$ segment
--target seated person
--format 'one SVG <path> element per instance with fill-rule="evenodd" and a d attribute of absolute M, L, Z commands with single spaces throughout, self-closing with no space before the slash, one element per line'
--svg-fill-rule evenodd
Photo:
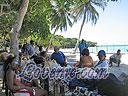
<path fill-rule="evenodd" d="M 22 67 L 23 69 L 26 65 L 26 64 L 30 62 L 30 60 L 29 55 L 25 54 L 20 54 L 20 59 L 19 57 L 20 63 L 20 64 Z"/>
<path fill-rule="evenodd" d="M 116 51 L 118 52 L 116 53 L 115 53 L 111 56 L 110 57 L 109 62 L 110 66 L 114 66 L 112 64 L 113 62 L 117 64 L 118 64 L 118 68 L 121 62 L 121 50 L 120 49 Z"/>
<path fill-rule="evenodd" d="M 93 78 L 95 79 L 91 78 L 93 79 L 86 79 L 88 78 L 82 79 L 75 78 L 73 79 L 69 82 L 69 86 L 72 87 L 74 87 L 74 90 L 76 86 L 85 87 L 90 86 L 88 88 L 91 90 L 95 90 L 98 83 L 98 79 L 97 81 L 98 77 L 97 79 Z M 98 53 L 98 57 L 99 59 L 98 63 L 96 63 L 92 69 L 93 70 L 97 73 L 97 68 L 103 68 L 107 69 L 107 73 L 108 71 L 108 62 L 106 60 L 106 54 L 104 50 L 100 50 Z"/>
<path fill-rule="evenodd" d="M 66 66 L 66 58 L 63 52 L 59 51 L 60 47 L 56 46 L 54 48 L 54 53 L 52 53 L 51 58 L 51 60 L 55 60 L 59 65 L 60 63 L 61 68 L 62 67 Z"/>
<path fill-rule="evenodd" d="M 32 96 L 33 96 L 34 92 L 33 94 L 33 90 L 35 90 L 35 96 L 48 96 L 47 93 L 48 92 L 44 90 L 39 88 L 40 87 L 34 87 L 26 85 L 25 84 L 22 79 L 21 79 L 17 73 L 19 72 L 17 71 L 21 71 L 19 67 L 19 64 L 15 62 L 12 62 L 12 61 L 8 63 L 6 71 L 6 80 L 7 86 L 10 91 L 16 93 L 14 92 L 24 93 L 25 90 L 25 94 L 27 92 Z"/>
<path fill-rule="evenodd" d="M 89 68 L 93 66 L 93 60 L 91 56 L 90 57 L 89 49 L 85 48 L 85 50 L 84 48 L 81 54 L 80 61 L 78 66 L 84 68 L 84 67 L 88 67 Z"/>
<path fill-rule="evenodd" d="M 98 55 L 97 55 L 99 59 L 98 63 L 93 67 L 96 68 L 104 68 L 108 69 L 109 65 L 108 67 L 108 63 L 106 59 L 106 54 L 104 50 L 100 50 L 98 53 Z"/>
<path fill-rule="evenodd" d="M 5 51 L 3 50 L 4 51 L 0 51 L 0 62 L 3 62 L 7 59 L 8 53 L 5 49 Z"/>

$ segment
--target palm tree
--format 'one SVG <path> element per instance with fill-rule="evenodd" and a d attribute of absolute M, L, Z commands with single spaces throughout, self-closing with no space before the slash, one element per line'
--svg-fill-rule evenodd
<path fill-rule="evenodd" d="M 51 24 L 51 29 L 55 29 L 54 30 L 52 37 L 50 38 L 48 47 L 46 49 L 46 53 L 50 47 L 54 36 L 56 32 L 56 31 L 60 29 L 61 31 L 66 30 L 67 30 L 67 27 L 68 25 L 71 26 L 74 24 L 71 22 L 70 15 L 68 12 L 70 6 L 67 5 L 70 3 L 64 0 L 51 0 L 51 6 L 49 7 L 51 7 L 49 16 Z"/>
<path fill-rule="evenodd" d="M 104 10 L 105 6 L 106 6 L 106 2 L 108 1 L 104 0 L 76 0 L 76 4 L 73 9 L 72 11 L 72 15 L 73 13 L 76 17 L 76 21 L 80 19 L 78 18 L 81 18 L 82 16 L 83 19 L 80 30 L 78 39 L 76 44 L 74 53 L 75 53 L 78 47 L 79 42 L 81 35 L 83 27 L 86 21 L 86 23 L 87 23 L 91 21 L 92 21 L 92 24 L 96 24 L 97 21 L 99 17 L 99 15 L 96 9 L 97 8 L 99 7 L 100 8 Z"/>

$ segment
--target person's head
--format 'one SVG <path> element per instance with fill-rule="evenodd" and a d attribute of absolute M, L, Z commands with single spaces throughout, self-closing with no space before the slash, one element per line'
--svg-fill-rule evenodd
<path fill-rule="evenodd" d="M 21 54 L 20 58 L 22 66 L 23 65 L 24 66 L 29 60 L 29 55 L 25 54 Z"/>
<path fill-rule="evenodd" d="M 106 54 L 104 50 L 100 50 L 98 53 L 98 55 L 97 55 L 100 61 L 102 61 L 106 59 Z"/>
<path fill-rule="evenodd" d="M 7 59 L 4 60 L 5 62 L 6 63 L 9 64 L 7 63 L 12 63 L 15 58 L 15 55 L 11 53 L 7 53 L 5 58 Z"/>
<path fill-rule="evenodd" d="M 27 44 L 28 42 L 26 38 L 24 41 L 24 44 Z"/>
<path fill-rule="evenodd" d="M 84 43 L 84 39 L 83 38 L 81 42 Z"/>
<path fill-rule="evenodd" d="M 119 48 L 117 51 L 117 55 L 120 55 L 121 50 Z"/>
<path fill-rule="evenodd" d="M 54 49 L 55 52 L 58 52 L 60 48 L 59 46 L 55 46 Z"/>
<path fill-rule="evenodd" d="M 34 45 L 34 41 L 32 40 L 30 40 L 30 44 L 33 45 Z"/>
<path fill-rule="evenodd" d="M 42 46 L 39 46 L 39 50 L 41 53 L 42 49 Z"/>
<path fill-rule="evenodd" d="M 11 62 L 13 63 L 9 63 L 11 64 L 9 65 L 12 70 L 17 70 L 17 72 L 20 68 L 20 66 L 19 62 L 15 61 Z"/>
<path fill-rule="evenodd" d="M 22 64 L 24 62 L 26 62 L 30 59 L 26 56 L 22 56 L 21 59 Z"/>
<path fill-rule="evenodd" d="M 15 55 L 13 54 L 8 54 L 6 61 L 5 59 L 5 63 L 7 66 L 5 67 L 8 67 L 12 69 L 12 70 L 16 70 L 18 66 L 18 62 L 14 61 L 15 57 Z"/>
<path fill-rule="evenodd" d="M 0 61 L 4 62 L 6 59 L 7 61 L 8 53 L 9 52 L 4 52 L 0 53 Z"/>
<path fill-rule="evenodd" d="M 46 57 L 46 51 L 42 51 L 40 54 L 41 56 Z"/>
<path fill-rule="evenodd" d="M 82 55 L 85 56 L 83 55 L 89 56 L 89 49 L 85 48 L 82 50 Z"/>
<path fill-rule="evenodd" d="M 19 49 L 23 48 L 22 47 L 22 45 L 19 45 Z"/>
<path fill-rule="evenodd" d="M 34 58 L 34 62 L 37 64 L 42 64 L 43 65 L 42 68 L 44 65 L 45 61 L 43 57 L 42 56 L 38 56 Z"/>
<path fill-rule="evenodd" d="M 39 46 L 37 42 L 34 43 L 36 44 L 34 45 Z"/>

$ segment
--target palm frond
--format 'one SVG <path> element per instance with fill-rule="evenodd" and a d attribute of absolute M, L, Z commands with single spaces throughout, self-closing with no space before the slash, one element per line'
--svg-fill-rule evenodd
<path fill-rule="evenodd" d="M 72 27 L 73 24 L 71 20 L 70 21 L 70 17 L 67 16 L 67 21 L 70 27 Z"/>
<path fill-rule="evenodd" d="M 96 6 L 102 8 L 104 10 L 107 5 L 107 4 L 106 0 L 92 0 L 91 3 Z"/>

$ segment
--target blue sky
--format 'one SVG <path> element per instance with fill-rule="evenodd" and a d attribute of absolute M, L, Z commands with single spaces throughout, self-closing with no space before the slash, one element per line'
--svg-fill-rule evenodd
<path fill-rule="evenodd" d="M 98 20 L 96 25 L 94 26 L 89 23 L 85 25 L 82 32 L 81 39 L 83 38 L 84 39 L 88 41 L 93 41 L 98 43 L 98 45 L 107 44 L 128 44 L 128 0 L 120 0 L 117 2 L 110 2 L 107 6 L 104 11 L 100 11 L 100 16 Z M 63 37 L 78 38 L 79 31 L 80 29 L 81 21 L 80 21 L 75 24 L 74 24 L 72 28 L 67 28 L 69 29 L 65 32 L 61 32 L 59 31 L 55 34 L 61 35 L 65 36 Z"/>

